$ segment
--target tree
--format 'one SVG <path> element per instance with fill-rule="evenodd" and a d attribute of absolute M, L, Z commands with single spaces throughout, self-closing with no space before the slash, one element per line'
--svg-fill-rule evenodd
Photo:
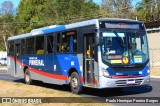
<path fill-rule="evenodd" d="M 26 23 L 26 28 L 22 28 L 21 33 L 25 33 L 28 32 L 33 29 L 40 27 L 47 26 L 53 24 L 64 24 L 71 23 L 77 21 L 77 19 L 81 19 L 81 17 L 86 17 L 86 16 L 90 17 L 99 11 L 99 6 L 95 4 L 92 0 L 53 0 L 21 0 L 21 1 L 18 7 L 17 14 L 17 21 L 20 22 Z"/>
<path fill-rule="evenodd" d="M 132 14 L 131 8 L 132 10 L 131 1 L 133 0 L 102 0 L 102 8 L 108 12 L 109 13 L 109 17 L 124 18 L 131 18 L 131 12 Z"/>
<path fill-rule="evenodd" d="M 156 20 L 160 19 L 160 1 L 158 0 L 143 0 L 137 4 L 136 11 L 135 11 L 137 16 L 139 20 L 150 21 Z"/>
<path fill-rule="evenodd" d="M 3 39 L 3 42 L 1 42 L 2 47 L 5 47 L 0 49 L 7 50 L 7 38 L 13 34 L 13 29 L 14 29 L 13 27 L 15 26 L 11 26 L 13 25 L 9 23 L 13 22 L 14 18 L 14 6 L 12 2 L 10 1 L 6 1 L 4 2 L 3 2 L 0 9 L 1 13 L 1 17 L 0 24 L 1 22 L 0 33 L 0 38 Z"/>
<path fill-rule="evenodd" d="M 43 0 L 21 0 L 19 5 L 18 6 L 16 20 L 18 22 L 22 22 L 20 23 L 26 24 L 18 31 L 21 33 L 26 33 L 33 29 L 37 27 L 37 24 L 35 23 L 40 23 L 42 14 L 43 14 L 43 10 L 45 7 L 45 5 L 43 5 L 49 1 Z M 45 17 L 44 15 L 43 17 Z"/>

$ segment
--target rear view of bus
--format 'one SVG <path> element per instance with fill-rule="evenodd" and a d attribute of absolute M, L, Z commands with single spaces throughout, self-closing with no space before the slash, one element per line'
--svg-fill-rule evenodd
<path fill-rule="evenodd" d="M 100 37 L 99 44 L 98 52 L 99 74 L 99 88 L 109 88 L 120 87 L 137 86 L 149 84 L 150 78 L 149 61 L 148 44 L 146 32 L 144 24 L 138 21 L 126 20 L 99 20 L 99 31 L 98 33 Z"/>

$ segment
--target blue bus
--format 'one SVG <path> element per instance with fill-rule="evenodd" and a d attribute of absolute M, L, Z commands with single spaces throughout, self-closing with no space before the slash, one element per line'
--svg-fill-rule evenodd
<path fill-rule="evenodd" d="M 32 30 L 30 33 L 14 36 L 8 38 L 8 48 L 7 52 L 8 68 L 8 73 L 13 76 L 16 77 L 24 78 L 26 84 L 31 84 L 33 80 L 38 80 L 47 83 L 62 85 L 66 84 L 70 85 L 71 89 L 73 93 L 77 94 L 81 92 L 83 87 L 88 87 L 101 89 L 104 88 L 119 88 L 131 86 L 137 86 L 146 85 L 150 83 L 149 57 L 147 35 L 144 23 L 139 21 L 131 20 L 127 19 L 111 18 L 103 18 L 101 19 L 94 19 L 70 24 L 66 25 L 54 25 L 42 28 Z"/>

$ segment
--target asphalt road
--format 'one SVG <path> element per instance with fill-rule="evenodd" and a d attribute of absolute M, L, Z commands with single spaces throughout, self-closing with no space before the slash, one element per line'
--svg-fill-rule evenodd
<path fill-rule="evenodd" d="M 150 85 L 146 86 L 134 87 L 130 87 L 124 88 L 120 90 L 114 89 L 98 89 L 88 88 L 84 88 L 84 91 L 82 95 L 81 93 L 81 96 L 86 97 L 95 97 L 96 100 L 104 102 L 107 98 L 114 97 L 160 97 L 160 79 L 151 79 Z M 60 86 L 52 84 L 48 84 L 36 81 L 35 83 L 34 81 L 34 85 L 38 86 L 47 87 L 45 88 L 50 88 L 62 91 L 70 92 L 70 88 L 67 86 Z M 11 76 L 7 74 L 6 74 L 4 70 L 0 70 L 0 80 L 4 80 L 14 82 L 24 83 L 24 80 L 22 79 L 16 78 Z M 142 103 L 115 103 L 111 105 L 118 106 L 136 106 L 134 105 L 141 106 L 159 106 L 160 104 Z"/>

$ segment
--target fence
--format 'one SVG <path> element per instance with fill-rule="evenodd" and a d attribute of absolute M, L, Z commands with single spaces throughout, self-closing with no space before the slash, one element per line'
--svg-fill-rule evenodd
<path fill-rule="evenodd" d="M 150 66 L 157 67 L 159 67 L 160 65 L 160 48 L 154 49 L 150 48 L 149 50 L 150 58 Z"/>

